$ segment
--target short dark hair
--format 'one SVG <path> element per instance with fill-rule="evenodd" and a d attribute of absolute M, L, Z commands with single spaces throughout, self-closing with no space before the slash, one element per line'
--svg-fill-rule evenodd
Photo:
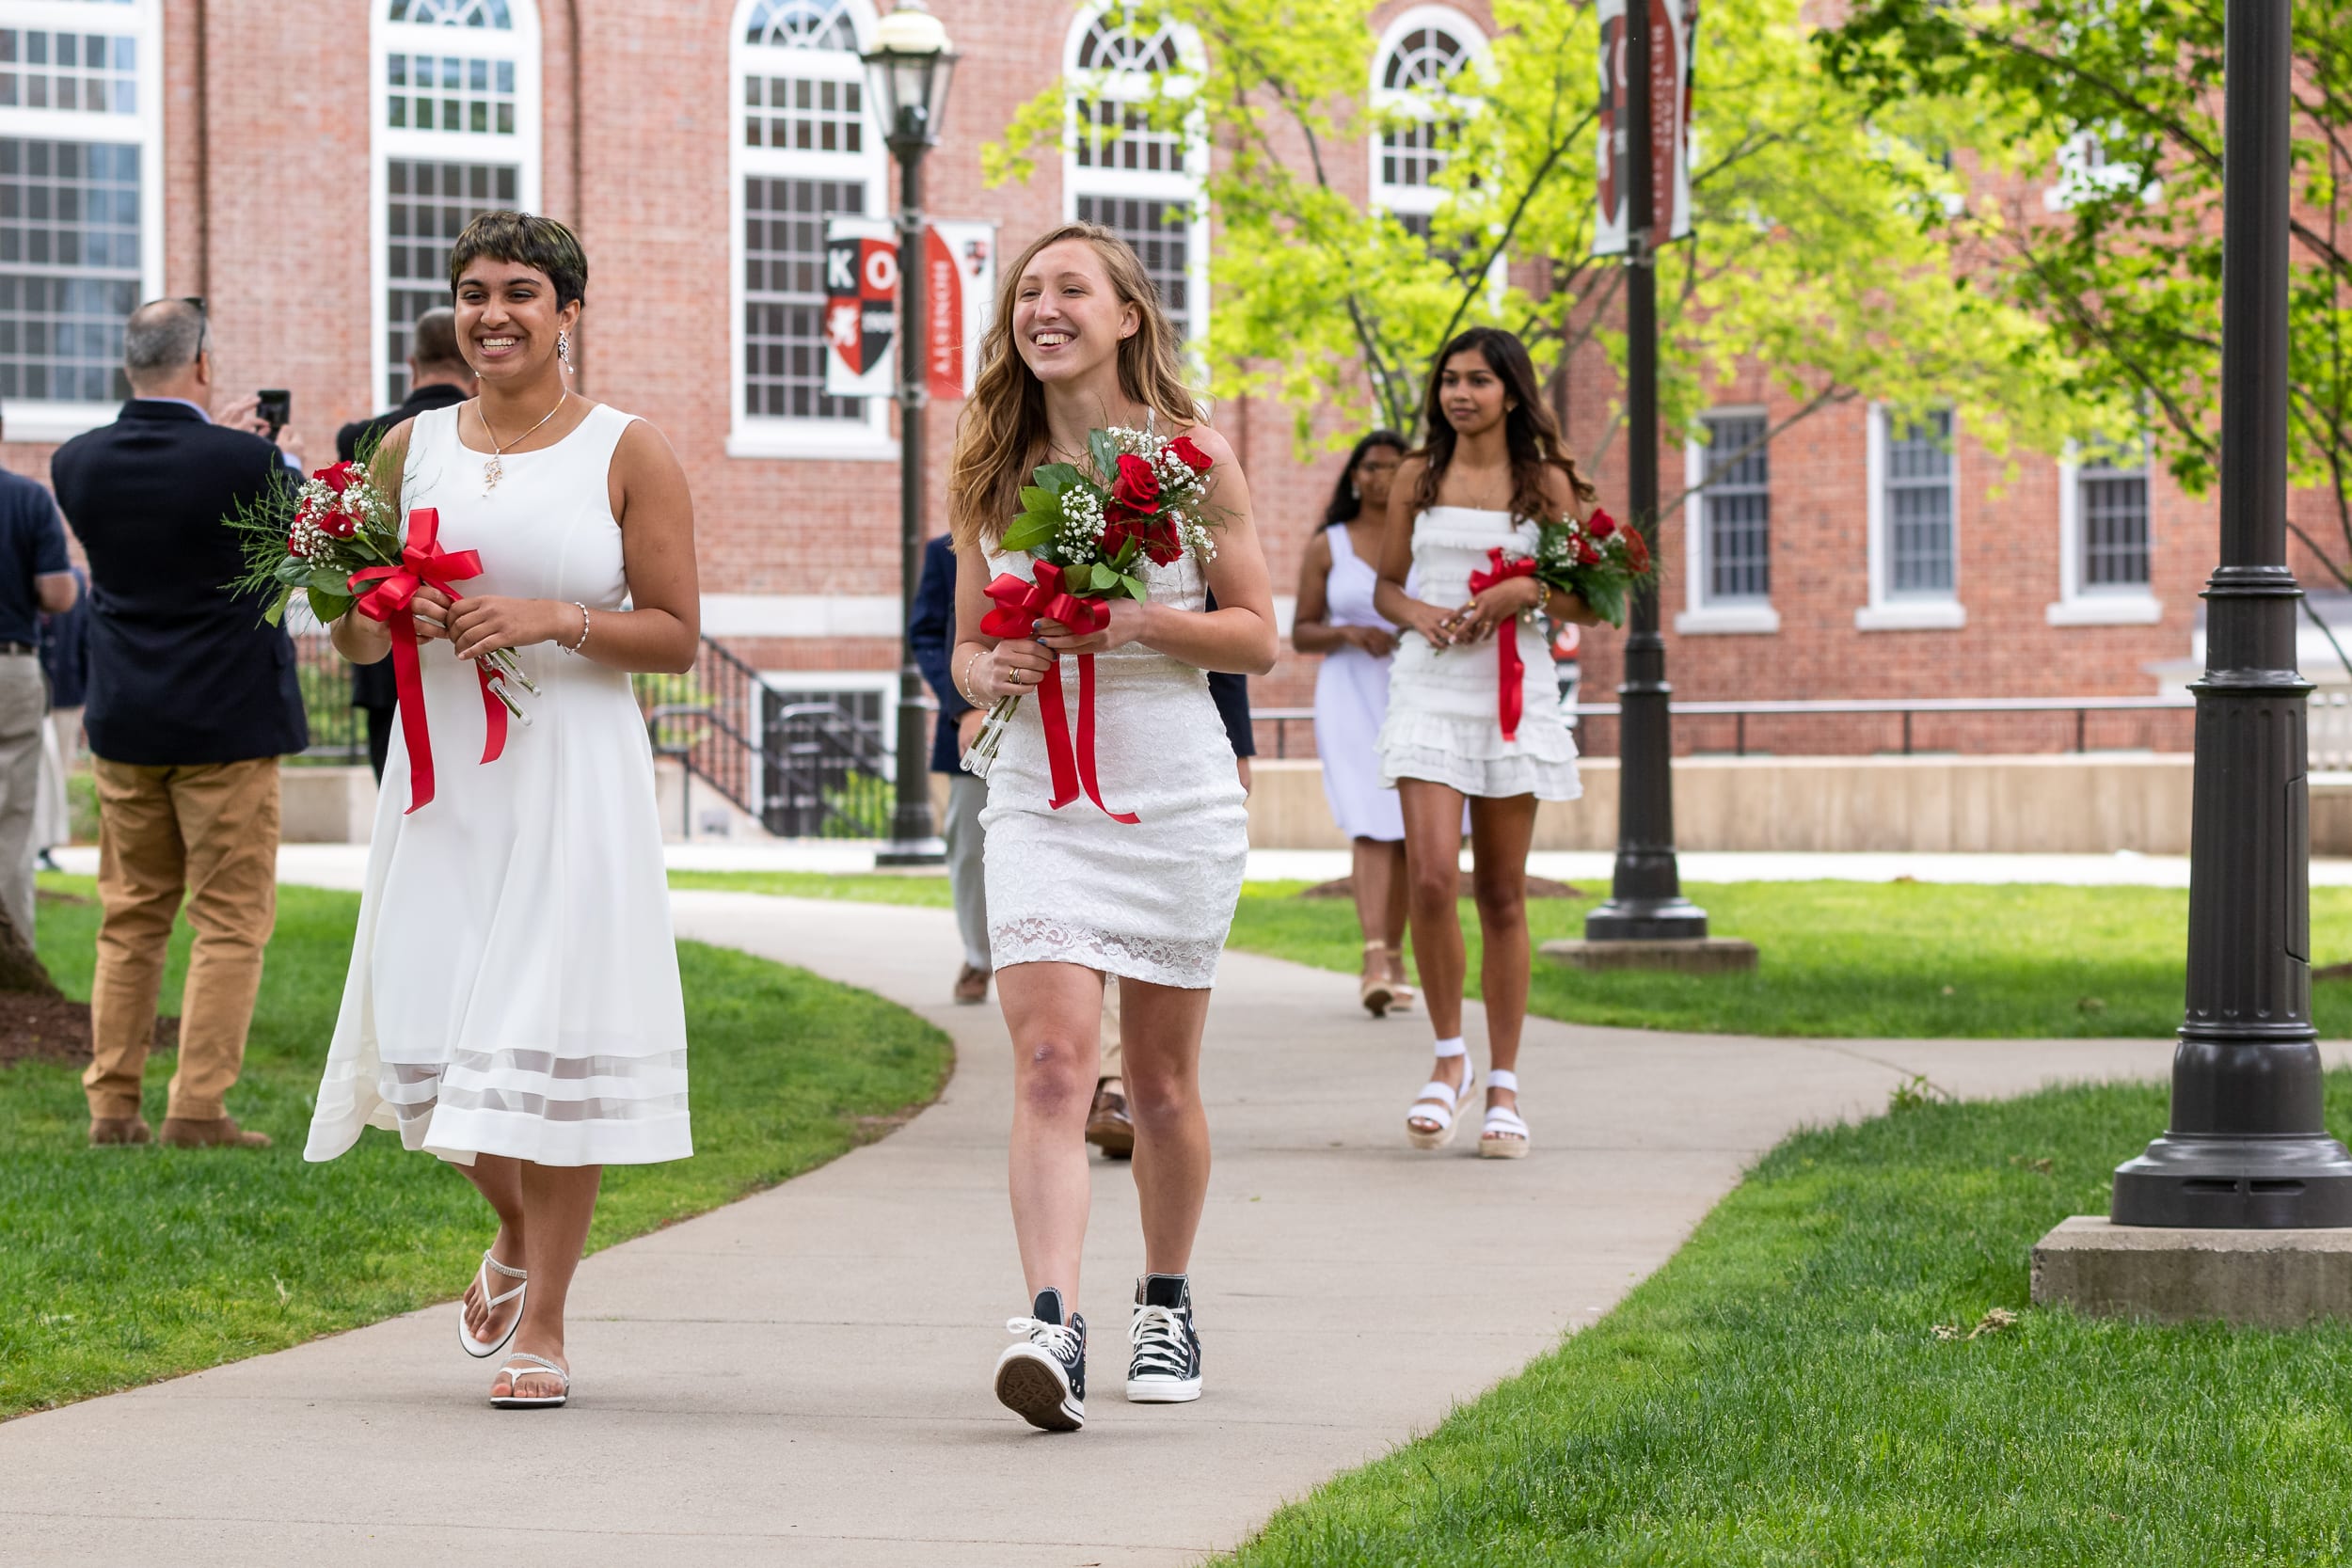
<path fill-rule="evenodd" d="M 410 345 L 410 358 L 417 365 L 456 366 L 464 363 L 457 339 L 454 311 L 446 306 L 426 310 L 413 323 Z"/>
<path fill-rule="evenodd" d="M 550 217 L 498 209 L 478 214 L 456 239 L 449 257 L 449 279 L 453 293 L 468 265 L 483 257 L 527 266 L 546 274 L 555 289 L 558 309 L 583 300 L 588 270 L 584 252 L 576 235 L 564 225 Z"/>

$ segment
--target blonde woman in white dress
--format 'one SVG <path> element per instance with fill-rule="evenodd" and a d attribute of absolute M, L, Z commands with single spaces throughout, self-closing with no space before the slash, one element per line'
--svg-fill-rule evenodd
<path fill-rule="evenodd" d="M 1129 1325 L 1128 1400 L 1152 1403 L 1191 1401 L 1201 1392 L 1200 1340 L 1192 1321 L 1191 1252 L 1206 1193 L 1211 1150 L 1197 1070 L 1211 987 L 1238 896 L 1248 847 L 1243 786 L 1205 672 L 1264 673 L 1278 651 L 1271 593 L 1244 478 L 1225 439 L 1203 423 L 1181 375 L 1176 336 L 1135 252 L 1109 230 L 1075 223 L 1043 235 L 1008 268 L 950 470 L 950 511 L 959 555 L 958 639 L 949 673 L 976 707 L 1024 698 L 989 777 L 985 862 L 991 951 L 1016 1060 L 1009 1186 L 1029 1309 L 1008 1323 L 1020 1338 L 998 1357 L 993 1381 L 997 1399 L 1039 1428 L 1072 1431 L 1085 1423 L 1085 1323 L 1077 1309 L 1090 1171 L 1082 1136 L 1097 1078 L 1104 978 L 1117 976 L 1145 1259 Z M 1001 572 L 1028 578 L 1029 557 L 1005 555 L 996 545 L 1036 465 L 1086 460 L 1089 430 L 1108 426 L 1186 436 L 1212 461 L 1210 503 L 1223 514 L 1212 562 L 1189 555 L 1145 568 L 1149 600 L 1110 600 L 1108 629 L 1080 638 L 1045 620 L 1034 639 L 999 641 L 981 632 L 988 583 Z M 1104 803 L 1137 820 L 1116 821 L 1084 796 L 1053 811 L 1037 686 L 1057 658 L 1095 656 L 1095 749 Z M 1073 723 L 1076 680 L 1062 683 Z"/>
<path fill-rule="evenodd" d="M 564 359 L 582 310 L 587 265 L 575 237 L 553 219 L 495 212 L 477 218 L 455 243 L 450 264 L 461 351 L 481 380 L 479 398 L 396 426 L 377 472 L 398 475 L 401 509 L 436 508 L 443 549 L 480 551 L 482 571 L 451 598 L 428 585 L 414 599 L 422 690 L 435 777 L 431 801 L 409 811 L 417 765 L 405 722 L 387 765 L 346 990 L 306 1152 L 312 1161 L 339 1156 L 372 1124 L 456 1166 L 486 1199 L 498 1227 L 461 1306 L 457 1337 L 469 1355 L 506 1355 L 488 1390 L 498 1407 L 560 1406 L 570 1392 L 564 1310 L 606 1164 L 667 1161 L 691 1155 L 683 1017 L 649 748 L 628 673 L 689 670 L 698 648 L 698 604 L 691 499 L 681 467 L 654 427 L 568 390 Z M 510 648 L 540 691 L 521 694 L 531 725 L 511 724 L 501 757 L 482 763 L 486 719 L 472 659 Z M 387 628 L 356 613 L 335 624 L 336 645 L 356 663 L 388 657 Z"/>
<path fill-rule="evenodd" d="M 1596 496 L 1563 454 L 1525 348 L 1507 332 L 1482 327 L 1458 335 L 1437 359 L 1423 407 L 1427 447 L 1406 460 L 1395 481 L 1375 604 L 1401 629 L 1380 741 L 1383 781 L 1396 785 L 1403 802 L 1410 924 L 1427 1015 L 1436 1037 L 1436 1069 L 1406 1117 L 1409 1143 L 1430 1149 L 1448 1144 L 1476 1087 L 1460 1025 L 1467 963 L 1456 902 L 1462 815 L 1468 801 L 1490 1062 L 1478 1153 L 1490 1158 L 1524 1157 L 1532 1137 L 1518 1108 L 1516 1067 L 1531 977 L 1524 883 L 1538 800 L 1569 800 L 1581 795 L 1574 743 L 1559 705 L 1554 662 L 1534 611 L 1591 625 L 1597 619 L 1575 595 L 1548 591 L 1531 577 L 1511 577 L 1473 594 L 1470 578 L 1491 565 L 1490 550 L 1532 557 L 1541 521 L 1587 515 Z M 1521 664 L 1515 734 L 1504 732 L 1497 636 L 1515 637 Z"/>

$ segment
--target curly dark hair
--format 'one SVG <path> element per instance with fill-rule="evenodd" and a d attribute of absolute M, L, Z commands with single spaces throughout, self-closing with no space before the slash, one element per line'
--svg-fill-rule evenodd
<path fill-rule="evenodd" d="M 1320 527 L 1326 529 L 1354 520 L 1360 515 L 1362 503 L 1352 478 L 1366 452 L 1376 448 L 1388 448 L 1401 456 L 1410 449 L 1403 436 L 1391 430 L 1381 428 L 1370 432 L 1356 442 L 1337 478 L 1333 492 L 1327 505 Z"/>
<path fill-rule="evenodd" d="M 1514 479 L 1509 511 L 1515 520 L 1549 520 L 1551 508 L 1542 483 L 1546 467 L 1563 469 L 1579 499 L 1590 501 L 1598 494 L 1562 449 L 1559 431 L 1540 395 L 1538 380 L 1526 348 L 1512 332 L 1483 326 L 1466 330 L 1449 341 L 1432 362 L 1423 405 L 1424 446 L 1418 454 L 1426 459 L 1414 496 L 1416 511 L 1434 506 L 1445 473 L 1454 457 L 1458 436 L 1443 412 L 1440 397 L 1443 369 L 1457 355 L 1476 351 L 1503 384 L 1512 406 L 1505 418 L 1505 438 Z"/>

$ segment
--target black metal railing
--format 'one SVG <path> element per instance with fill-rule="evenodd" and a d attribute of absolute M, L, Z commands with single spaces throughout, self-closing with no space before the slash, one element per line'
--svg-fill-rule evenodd
<path fill-rule="evenodd" d="M 316 763 L 365 764 L 369 759 L 364 714 L 352 705 L 352 667 L 334 648 L 328 636 L 321 632 L 294 636 L 297 679 L 309 726 L 310 743 L 299 760 Z"/>

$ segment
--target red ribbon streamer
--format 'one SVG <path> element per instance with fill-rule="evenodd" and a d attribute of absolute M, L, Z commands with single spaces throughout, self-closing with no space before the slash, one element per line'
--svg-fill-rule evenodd
<path fill-rule="evenodd" d="M 1502 733 L 1505 740 L 1515 740 L 1524 704 L 1523 664 L 1517 640 L 1517 618 L 1497 629 L 1499 674 L 1498 706 Z M 1521 557 L 1506 562 L 1502 547 L 1489 548 L 1489 570 L 1472 572 L 1468 584 L 1473 596 L 1511 578 L 1534 576 L 1537 563 L 1531 558 Z"/>
<path fill-rule="evenodd" d="M 478 551 L 445 552 L 437 544 L 437 510 L 420 507 L 409 512 L 401 564 L 363 568 L 347 579 L 358 612 L 387 626 L 390 633 L 400 719 L 410 765 L 411 814 L 435 798 L 435 769 L 421 687 L 418 645 L 412 602 L 418 590 L 430 583 L 454 602 L 461 597 L 453 584 L 479 576 L 482 569 Z M 490 686 L 496 674 L 485 660 L 474 661 L 487 721 L 483 763 L 494 761 L 501 754 L 507 733 L 507 709 Z"/>
<path fill-rule="evenodd" d="M 1057 811 L 1076 799 L 1080 791 L 1112 820 L 1133 825 L 1139 820 L 1136 814 L 1112 812 L 1103 800 L 1096 771 L 1093 655 L 1078 654 L 1078 708 L 1074 751 L 1060 683 L 1058 658 L 1049 667 L 1038 689 L 1038 697 L 1051 707 L 1041 709 L 1052 789 L 1050 808 Z M 1031 638 L 1041 618 L 1056 621 L 1075 635 L 1088 635 L 1108 626 L 1108 610 L 1101 602 L 1067 593 L 1059 565 L 1036 561 L 1029 582 L 1009 573 L 998 576 L 984 591 L 995 605 L 983 618 L 980 630 L 997 639 Z"/>

